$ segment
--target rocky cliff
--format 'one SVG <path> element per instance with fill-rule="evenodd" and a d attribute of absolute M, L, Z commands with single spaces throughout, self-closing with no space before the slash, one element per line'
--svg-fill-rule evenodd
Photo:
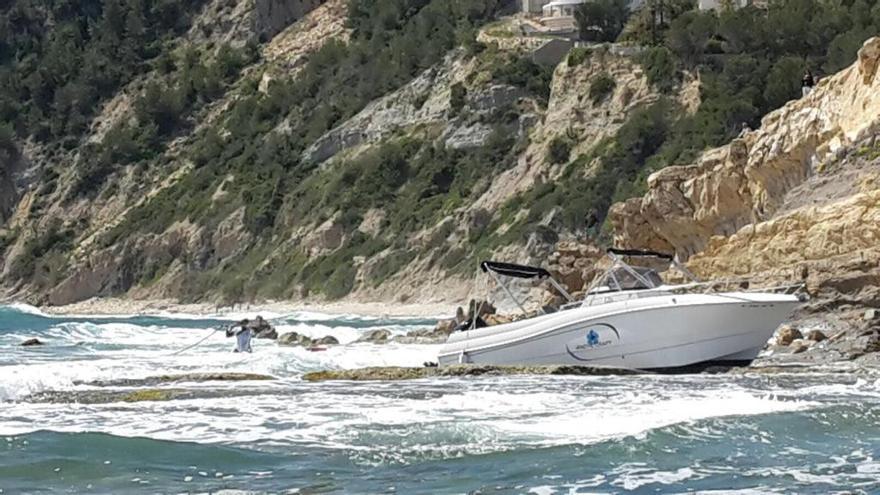
<path fill-rule="evenodd" d="M 564 242 L 588 236 L 607 242 L 607 210 L 614 200 L 640 192 L 645 173 L 730 137 L 724 121 L 691 143 L 694 128 L 716 119 L 717 93 L 693 68 L 671 59 L 670 50 L 611 44 L 578 47 L 554 67 L 532 52 L 548 39 L 520 33 L 528 42 L 512 42 L 500 27 L 511 2 L 492 0 L 465 2 L 190 0 L 187 11 L 142 10 L 134 0 L 123 2 L 124 30 L 110 7 L 95 18 L 94 52 L 126 67 L 111 84 L 99 78 L 51 88 L 58 108 L 74 106 L 69 119 L 39 113 L 43 100 L 33 95 L 46 82 L 31 73 L 20 93 L 30 107 L 8 132 L 0 122 L 4 158 L 0 173 L 0 277 L 5 295 L 44 304 L 64 304 L 102 295 L 228 302 L 276 299 L 353 299 L 393 301 L 460 301 L 470 296 L 476 260 L 491 257 L 522 263 L 550 263 L 575 291 L 588 279 L 597 249 Z M 792 191 L 825 177 L 828 203 L 811 203 L 825 219 L 832 201 L 870 192 L 862 161 L 873 163 L 870 125 L 876 108 L 876 47 L 869 43 L 856 66 L 822 82 L 813 95 L 766 117 L 760 129 L 703 156 L 696 165 L 665 168 L 649 179 L 646 196 L 614 207 L 611 218 L 621 243 L 702 255 L 708 270 L 723 271 L 714 235 L 733 235 L 747 225 L 799 210 L 810 196 Z M 48 36 L 46 66 L 63 75 L 77 72 L 59 61 L 77 50 L 77 45 L 57 47 Z M 35 16 L 34 27 L 52 29 L 51 16 Z M 11 104 L 0 97 L 3 116 Z M 33 68 L 12 64 L 22 74 Z"/>
<path fill-rule="evenodd" d="M 766 116 L 757 130 L 746 132 L 727 146 L 707 151 L 692 165 L 667 167 L 649 177 L 647 195 L 614 206 L 610 215 L 618 244 L 674 250 L 686 256 L 702 251 L 713 235 L 732 235 L 744 226 L 770 219 L 781 210 L 789 192 L 812 177 L 835 176 L 835 165 L 850 153 L 873 149 L 875 137 L 880 129 L 880 79 L 877 75 L 877 64 L 880 57 L 880 39 L 874 38 L 865 43 L 859 54 L 858 62 L 846 70 L 822 80 L 810 96 L 792 102 Z"/>
<path fill-rule="evenodd" d="M 880 37 L 866 41 L 855 64 L 832 77 L 825 78 L 809 96 L 791 102 L 763 119 L 761 128 L 745 133 L 727 146 L 705 152 L 694 165 L 667 168 L 650 176 L 646 195 L 615 205 L 610 212 L 618 245 L 673 251 L 689 260 L 688 265 L 701 279 L 748 278 L 757 286 L 804 282 L 812 300 L 797 317 L 800 322 L 864 340 L 861 347 L 873 345 L 878 322 L 875 308 L 880 307 L 880 94 Z M 845 355 L 860 355 L 848 348 L 840 351 Z M 844 347 L 861 348 L 846 339 Z"/>

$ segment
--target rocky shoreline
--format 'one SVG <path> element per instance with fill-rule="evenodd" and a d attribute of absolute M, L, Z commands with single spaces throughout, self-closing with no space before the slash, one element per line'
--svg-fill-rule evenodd
<path fill-rule="evenodd" d="M 455 307 L 453 303 L 443 301 L 396 303 L 350 300 L 332 302 L 299 300 L 250 303 L 223 306 L 209 303 L 182 303 L 173 299 L 92 298 L 84 301 L 66 305 L 38 307 L 39 311 L 52 315 L 81 315 L 85 316 L 104 315 L 123 315 L 127 314 L 142 315 L 167 314 L 232 315 L 245 313 L 252 314 L 289 314 L 299 312 L 317 312 L 331 315 L 350 314 L 373 317 L 417 317 L 432 318 L 447 314 Z"/>
<path fill-rule="evenodd" d="M 263 393 L 259 387 L 252 386 L 233 388 L 205 388 L 204 384 L 238 382 L 256 384 L 276 381 L 275 376 L 241 373 L 211 372 L 99 381 L 78 383 L 92 388 L 76 390 L 52 390 L 39 392 L 23 398 L 21 402 L 40 403 L 67 403 L 90 404 L 129 403 L 249 396 Z M 604 367 L 568 366 L 509 366 L 456 365 L 444 367 L 374 367 L 355 369 L 317 371 L 304 374 L 302 380 L 307 383 L 336 382 L 387 382 L 442 378 L 446 379 L 482 377 L 527 376 L 565 376 L 574 377 L 597 376 L 630 376 L 655 374 L 636 370 Z M 856 375 L 872 378 L 880 376 L 880 362 L 875 366 L 864 366 L 850 363 L 840 366 L 820 366 L 804 363 L 796 364 L 790 363 L 786 365 L 762 365 L 746 367 L 718 368 L 707 370 L 711 374 L 754 375 L 820 373 Z M 201 384 L 196 388 L 187 388 L 186 384 Z"/>

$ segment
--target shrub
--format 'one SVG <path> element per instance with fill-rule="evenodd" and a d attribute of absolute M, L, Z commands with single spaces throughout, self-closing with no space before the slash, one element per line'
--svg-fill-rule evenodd
<path fill-rule="evenodd" d="M 796 57 L 787 57 L 780 60 L 774 64 L 767 77 L 767 82 L 763 93 L 764 99 L 767 105 L 772 108 L 777 108 L 783 105 L 787 102 L 798 97 L 800 93 L 800 77 L 803 73 L 804 67 L 803 61 Z"/>
<path fill-rule="evenodd" d="M 677 82 L 677 72 L 674 58 L 670 51 L 663 47 L 653 47 L 641 54 L 638 59 L 644 70 L 649 84 L 654 86 L 661 91 L 668 91 L 672 89 Z"/>
<path fill-rule="evenodd" d="M 629 4 L 628 0 L 593 0 L 580 6 L 575 12 L 575 17 L 579 30 L 581 40 L 608 42 L 612 42 L 616 40 L 622 31 L 630 15 Z"/>
<path fill-rule="evenodd" d="M 568 163 L 572 147 L 572 141 L 565 137 L 555 136 L 548 145 L 547 158 L 548 162 L 555 164 L 559 164 Z"/>
<path fill-rule="evenodd" d="M 528 92 L 545 101 L 549 99 L 551 85 L 553 74 L 553 68 L 540 65 L 535 63 L 528 56 L 518 56 L 511 59 L 505 58 L 503 62 L 496 64 L 492 69 L 492 78 L 496 81 L 525 89 Z"/>
<path fill-rule="evenodd" d="M 592 54 L 592 50 L 590 48 L 582 47 L 576 47 L 571 49 L 568 55 L 567 59 L 567 63 L 569 67 L 577 66 L 582 64 L 591 58 Z"/>
<path fill-rule="evenodd" d="M 451 86 L 450 97 L 450 107 L 453 115 L 458 115 L 465 106 L 466 104 L 467 90 L 462 83 L 458 82 Z"/>
<path fill-rule="evenodd" d="M 607 72 L 602 72 L 593 79 L 590 86 L 589 97 L 595 106 L 605 99 L 612 93 L 616 86 L 616 82 L 614 78 L 610 76 Z"/>

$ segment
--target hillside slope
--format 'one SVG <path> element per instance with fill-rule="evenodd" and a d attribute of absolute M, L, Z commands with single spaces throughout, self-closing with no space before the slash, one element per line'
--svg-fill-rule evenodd
<path fill-rule="evenodd" d="M 744 21 L 773 25 L 789 14 L 784 6 L 715 14 L 689 12 L 670 25 L 663 46 L 599 45 L 575 49 L 555 68 L 534 63 L 528 45 L 485 42 L 515 2 L 423 0 L 193 1 L 180 12 L 157 0 L 109 0 L 98 10 L 81 1 L 67 11 L 50 2 L 18 1 L 3 10 L 4 26 L 0 145 L 0 277 L 5 295 L 42 304 L 64 304 L 98 296 L 228 302 L 280 299 L 340 299 L 403 301 L 459 300 L 469 295 L 473 269 L 479 259 L 492 256 L 510 261 L 544 263 L 558 241 L 586 237 L 609 241 L 608 211 L 613 202 L 657 188 L 647 174 L 671 164 L 687 163 L 703 149 L 729 141 L 744 122 L 754 123 L 798 89 L 784 69 L 799 68 L 797 33 L 787 31 L 773 40 L 746 39 L 730 30 Z M 806 56 L 834 69 L 855 57 L 854 39 L 863 40 L 865 27 L 853 25 L 854 12 L 821 8 L 802 12 L 805 26 L 833 14 L 839 19 L 811 41 Z M 732 232 L 745 225 L 748 206 L 724 212 L 682 241 L 629 228 L 624 241 L 695 253 L 705 247 L 711 234 Z M 753 195 L 766 213 L 782 208 L 777 189 Z M 647 223 L 640 206 L 613 223 Z M 683 37 L 699 24 L 711 27 L 715 34 Z M 789 188 L 804 178 L 785 171 L 781 180 Z M 663 221 L 689 223 L 688 218 L 660 214 Z M 845 93 L 827 105 L 847 105 Z"/>

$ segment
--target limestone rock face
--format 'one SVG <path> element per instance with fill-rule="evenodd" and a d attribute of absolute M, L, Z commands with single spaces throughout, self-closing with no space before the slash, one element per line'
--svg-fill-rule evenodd
<path fill-rule="evenodd" d="M 844 71 L 822 80 L 809 96 L 792 102 L 764 117 L 760 129 L 746 133 L 729 145 L 707 152 L 693 165 L 663 169 L 649 177 L 647 195 L 613 207 L 610 216 L 617 244 L 633 247 L 670 248 L 685 256 L 700 252 L 714 235 L 730 235 L 747 225 L 770 219 L 782 206 L 787 193 L 840 158 L 847 149 L 873 135 L 880 129 L 880 79 L 877 75 L 877 65 L 880 60 L 880 38 L 871 38 L 861 49 L 858 62 Z"/>
<path fill-rule="evenodd" d="M 803 208 L 779 218 L 746 227 L 730 237 L 712 237 L 703 253 L 692 258 L 689 265 L 696 274 L 705 277 L 746 276 L 771 283 L 802 280 L 811 296 L 839 300 L 843 298 L 872 306 L 880 305 L 880 188 L 823 207 Z"/>
<path fill-rule="evenodd" d="M 269 39 L 293 22 L 301 18 L 322 4 L 326 0 L 254 0 L 254 30 L 262 39 Z"/>
<path fill-rule="evenodd" d="M 446 122 L 450 107 L 450 98 L 451 86 L 460 81 L 473 70 L 473 62 L 460 55 L 448 55 L 442 64 L 427 70 L 398 90 L 369 104 L 365 108 L 352 118 L 325 134 L 303 152 L 303 160 L 318 163 L 324 162 L 344 151 L 366 144 L 378 142 L 400 130 L 419 125 L 435 124 Z M 488 97 L 478 101 L 488 105 Z"/>
<path fill-rule="evenodd" d="M 531 130 L 529 146 L 520 158 L 516 166 L 506 171 L 494 180 L 495 187 L 490 188 L 477 202 L 475 206 L 492 210 L 517 194 L 529 189 L 539 182 L 554 180 L 563 168 L 549 163 L 546 157 L 549 145 L 554 138 L 566 136 L 576 143 L 571 152 L 572 158 L 588 152 L 603 139 L 614 135 L 634 110 L 657 100 L 659 96 L 647 81 L 638 63 L 627 57 L 597 50 L 584 62 L 571 65 L 564 61 L 555 69 L 550 96 L 542 121 Z M 589 88 L 592 81 L 604 73 L 615 79 L 615 89 L 603 100 L 595 104 L 589 96 Z"/>
<path fill-rule="evenodd" d="M 597 274 L 595 265 L 604 255 L 601 249 L 589 242 L 563 241 L 556 244 L 556 250 L 550 257 L 551 264 L 549 265 L 548 270 L 554 278 L 567 288 L 570 294 L 582 290 L 594 279 Z M 546 301 L 553 305 L 559 305 L 552 301 Z M 555 290 L 547 289 L 555 295 Z"/>
<path fill-rule="evenodd" d="M 669 250 L 689 258 L 688 266 L 700 279 L 749 278 L 753 287 L 802 283 L 811 299 L 793 315 L 798 324 L 811 321 L 834 334 L 810 330 L 805 336 L 786 326 L 777 335 L 777 345 L 788 347 L 788 355 L 824 348 L 825 352 L 808 352 L 807 357 L 837 353 L 849 360 L 872 352 L 870 323 L 862 318 L 866 308 L 880 308 L 880 75 L 880 37 L 865 42 L 855 65 L 821 81 L 811 94 L 765 116 L 759 130 L 747 132 L 728 145 L 706 152 L 693 165 L 663 169 L 649 177 L 646 196 L 615 205 L 610 213 L 616 243 L 625 247 Z"/>

